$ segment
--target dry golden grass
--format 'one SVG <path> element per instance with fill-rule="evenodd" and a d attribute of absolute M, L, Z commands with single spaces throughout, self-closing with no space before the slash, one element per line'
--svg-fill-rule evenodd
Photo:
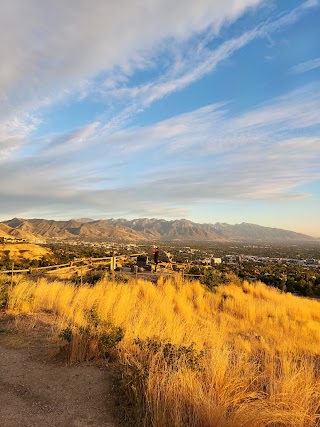
<path fill-rule="evenodd" d="M 109 321 L 125 330 L 124 338 L 118 346 L 120 358 L 123 364 L 128 386 L 128 395 L 140 403 L 146 413 L 144 423 L 156 427 L 313 427 L 319 426 L 320 388 L 320 302 L 281 293 L 262 284 L 252 284 L 218 286 L 213 294 L 198 282 L 181 282 L 181 276 L 161 278 L 156 285 L 140 280 L 123 284 L 101 281 L 94 287 L 83 286 L 78 288 L 63 282 L 47 283 L 43 278 L 35 283 L 22 278 L 11 292 L 8 310 L 12 313 L 36 313 L 42 310 L 51 310 L 59 320 L 60 328 L 86 328 L 88 324 L 88 311 L 93 310 L 101 321 Z M 170 360 L 164 356 L 162 347 L 156 351 L 150 351 L 150 347 L 134 344 L 138 337 L 142 342 L 149 337 L 164 344 L 170 341 L 176 351 Z M 193 355 L 204 351 L 198 366 L 191 366 L 187 363 L 191 356 L 180 349 L 194 343 Z"/>
<path fill-rule="evenodd" d="M 6 243 L 0 245 L 0 258 L 4 258 L 6 253 L 8 253 L 10 261 L 15 262 L 23 260 L 29 260 L 36 259 L 38 260 L 48 255 L 52 254 L 52 251 L 48 249 L 41 246 L 35 244 L 23 243 L 16 244 L 12 243 Z"/>

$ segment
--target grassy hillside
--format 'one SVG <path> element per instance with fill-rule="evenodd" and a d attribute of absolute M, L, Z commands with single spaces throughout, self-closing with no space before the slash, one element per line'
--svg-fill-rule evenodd
<path fill-rule="evenodd" d="M 144 425 L 159 427 L 312 427 L 319 426 L 320 387 L 320 302 L 282 294 L 261 284 L 251 285 L 245 282 L 240 286 L 230 285 L 217 287 L 213 293 L 196 282 L 183 282 L 177 278 L 160 279 L 157 286 L 141 280 L 118 284 L 102 281 L 92 288 L 85 286 L 76 288 L 70 284 L 60 282 L 48 283 L 43 279 L 33 283 L 23 279 L 10 291 L 8 310 L 13 314 L 51 311 L 62 333 L 70 342 L 71 359 L 75 361 L 93 357 L 95 353 L 108 350 L 124 335 L 117 347 L 123 369 L 128 398 L 133 400 L 139 409 Z"/>
<path fill-rule="evenodd" d="M 20 262 L 23 260 L 33 260 L 35 259 L 40 260 L 41 258 L 52 254 L 50 250 L 41 246 L 35 244 L 23 243 L 14 244 L 12 243 L 8 243 L 4 244 L 0 244 L 0 260 L 6 259 L 11 261 L 9 262 Z"/>

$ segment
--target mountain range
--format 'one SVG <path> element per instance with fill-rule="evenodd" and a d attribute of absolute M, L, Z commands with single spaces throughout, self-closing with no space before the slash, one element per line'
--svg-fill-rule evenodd
<path fill-rule="evenodd" d="M 168 221 L 161 219 L 154 219 L 143 218 L 131 220 L 123 219 L 105 219 L 95 220 L 87 218 L 59 221 L 43 219 L 30 219 L 14 218 L 0 223 L 0 237 L 12 237 L 26 239 L 52 238 L 92 240 L 106 240 L 130 242 L 145 241 L 217 241 L 249 241 L 272 242 L 293 242 L 316 241 L 319 240 L 307 235 L 277 228 L 266 227 L 254 224 L 246 223 L 231 225 L 226 223 L 204 224 L 195 223 L 185 219 Z"/>

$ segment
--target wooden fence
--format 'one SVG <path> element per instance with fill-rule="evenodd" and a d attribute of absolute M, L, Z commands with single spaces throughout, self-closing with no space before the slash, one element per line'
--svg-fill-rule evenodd
<path fill-rule="evenodd" d="M 43 267 L 31 267 L 27 269 L 14 269 L 14 263 L 12 263 L 12 268 L 9 270 L 0 270 L 0 274 L 4 274 L 11 275 L 11 283 L 13 283 L 14 277 L 17 274 L 27 274 L 33 277 L 58 273 L 59 275 L 76 274 L 80 277 L 80 282 L 82 285 L 84 274 L 94 269 L 97 264 L 109 265 L 113 282 L 117 273 L 116 271 L 117 260 L 128 260 L 146 255 L 146 253 L 138 253 L 140 254 L 118 255 L 106 257 L 94 258 L 85 258 L 75 259 L 67 263 L 47 266 Z M 132 275 L 136 278 L 143 277 L 151 280 L 155 280 L 161 276 L 167 276 L 177 274 L 177 271 L 167 272 L 162 272 L 140 271 L 136 265 L 134 270 L 129 272 L 124 273 Z M 201 275 L 185 274 L 184 270 L 180 270 L 183 279 L 186 277 L 204 277 Z"/>
<path fill-rule="evenodd" d="M 110 265 L 110 270 L 114 277 L 114 273 L 116 266 L 117 260 L 124 259 L 136 258 L 136 257 L 145 254 L 132 254 L 128 255 L 122 255 L 105 257 L 95 258 L 86 258 L 76 259 L 67 263 L 47 266 L 43 267 L 31 267 L 27 269 L 14 269 L 14 263 L 12 263 L 12 268 L 9 270 L 0 270 L 0 274 L 11 274 L 13 282 L 13 276 L 17 274 L 29 274 L 35 276 L 46 274 L 50 274 L 59 272 L 59 274 L 66 274 L 69 272 L 75 272 L 80 270 L 82 280 L 82 273 L 84 269 L 88 271 L 89 270 L 93 269 L 96 264 L 101 264 Z"/>

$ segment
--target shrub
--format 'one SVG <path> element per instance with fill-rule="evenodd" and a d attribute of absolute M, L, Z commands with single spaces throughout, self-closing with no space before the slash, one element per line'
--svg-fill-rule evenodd
<path fill-rule="evenodd" d="M 0 308 L 2 308 L 6 307 L 8 300 L 8 277 L 4 275 L 0 275 Z"/>
<path fill-rule="evenodd" d="M 107 359 L 110 357 L 110 351 L 116 347 L 119 342 L 124 338 L 124 330 L 120 327 L 114 325 L 109 321 L 104 321 L 100 319 L 95 309 L 91 309 L 86 312 L 87 323 L 86 327 L 74 325 L 61 330 L 59 337 L 67 341 L 68 358 L 70 362 L 79 362 L 97 359 L 103 357 Z"/>
<path fill-rule="evenodd" d="M 201 370 L 201 361 L 204 355 L 204 350 L 198 351 L 194 348 L 194 343 L 192 343 L 188 346 L 173 344 L 170 342 L 161 340 L 157 337 L 151 338 L 147 337 L 144 341 L 138 338 L 133 341 L 138 346 L 140 350 L 151 356 L 156 355 L 166 363 L 168 367 L 176 371 L 182 368 L 188 368 L 192 370 Z"/>

